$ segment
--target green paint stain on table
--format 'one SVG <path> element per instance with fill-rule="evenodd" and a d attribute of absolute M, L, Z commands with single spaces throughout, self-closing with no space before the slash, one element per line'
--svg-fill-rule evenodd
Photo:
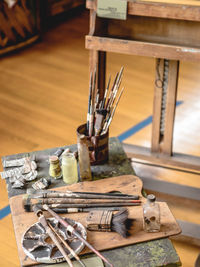
<path fill-rule="evenodd" d="M 133 245 L 127 246 L 122 248 L 118 248 L 104 252 L 103 255 L 107 257 L 115 266 L 120 267 L 126 266 L 127 267 L 141 267 L 170 266 L 181 266 L 180 260 L 171 242 L 168 238 L 161 239 L 147 242 L 140 243 Z"/>

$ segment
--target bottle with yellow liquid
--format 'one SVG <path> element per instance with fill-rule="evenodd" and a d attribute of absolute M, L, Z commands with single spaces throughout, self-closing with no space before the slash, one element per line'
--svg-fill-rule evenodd
<path fill-rule="evenodd" d="M 62 156 L 62 168 L 63 180 L 66 184 L 70 184 L 77 183 L 78 181 L 78 177 L 77 162 L 75 157 L 73 153 L 67 153 Z"/>
<path fill-rule="evenodd" d="M 49 159 L 50 166 L 49 167 L 49 175 L 54 178 L 57 179 L 61 178 L 62 176 L 62 172 L 60 166 L 59 160 L 57 156 L 53 155 L 55 156 L 50 156 Z"/>

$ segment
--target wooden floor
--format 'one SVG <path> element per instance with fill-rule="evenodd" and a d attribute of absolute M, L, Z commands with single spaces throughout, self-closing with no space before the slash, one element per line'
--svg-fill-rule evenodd
<path fill-rule="evenodd" d="M 88 90 L 88 52 L 84 47 L 84 37 L 88 32 L 88 13 L 84 12 L 76 17 L 71 18 L 49 30 L 42 41 L 21 52 L 0 59 L 0 156 L 25 152 L 76 143 L 76 127 L 86 121 Z M 110 53 L 108 57 L 108 73 L 114 75 L 123 64 L 125 68 L 123 83 L 125 91 L 110 128 L 110 136 L 116 136 L 142 121 L 152 114 L 152 108 L 155 64 L 154 59 L 148 58 L 120 55 Z M 176 113 L 174 143 L 174 151 L 196 155 L 200 155 L 200 74 L 200 64 L 188 62 L 181 63 L 178 99 L 184 102 L 177 109 Z M 0 267 L 20 266 L 11 219 L 11 214 L 0 220 Z M 199 248 L 190 244 L 173 241 L 184 267 L 192 267 L 199 252 Z M 179 183 L 200 187 L 200 180 L 198 175 L 190 176 L 186 174 L 171 175 L 170 173 L 160 171 L 156 174 L 164 179 L 169 180 L 174 180 Z M 125 142 L 139 145 L 150 146 L 151 124 L 129 138 Z M 171 207 L 175 216 L 192 222 L 199 223 L 199 214 L 188 207 Z M 0 181 L 0 210 L 8 205 L 5 181 Z"/>

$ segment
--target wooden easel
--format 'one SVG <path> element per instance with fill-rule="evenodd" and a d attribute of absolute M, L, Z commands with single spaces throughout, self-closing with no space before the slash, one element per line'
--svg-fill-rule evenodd
<path fill-rule="evenodd" d="M 97 17 L 97 0 L 87 0 L 86 5 L 90 12 L 90 29 L 89 33 L 86 37 L 85 44 L 86 48 L 89 49 L 90 59 L 89 65 L 92 72 L 97 64 L 97 85 L 101 93 L 99 98 L 103 97 L 105 86 L 106 60 L 106 52 L 112 52 L 133 55 L 147 56 L 156 58 L 156 68 L 153 111 L 152 137 L 150 149 L 145 147 L 126 144 L 122 144 L 129 157 L 140 163 L 195 173 L 200 174 L 200 158 L 192 155 L 177 153 L 173 151 L 173 135 L 179 72 L 179 60 L 200 61 L 200 3 L 197 1 L 179 0 L 175 0 L 160 2 L 141 1 L 137 0 L 133 1 L 128 0 L 127 20 L 125 21 L 101 18 Z M 175 183 L 154 179 L 150 175 L 147 177 L 141 177 L 146 183 L 146 189 L 170 195 L 174 197 L 183 197 L 199 203 L 200 199 L 200 189 L 189 185 L 184 186 Z M 184 221 L 180 221 L 183 232 L 187 233 L 184 238 L 188 241 L 195 240 L 196 244 L 200 244 L 200 235 L 196 233 L 200 231 L 200 225 L 191 223 Z M 164 74 L 167 61 L 167 80 L 165 93 L 162 85 L 164 81 Z M 162 113 L 162 106 L 164 103 L 164 113 Z"/>
<path fill-rule="evenodd" d="M 106 52 L 124 53 L 125 54 L 147 56 L 156 58 L 156 65 L 160 62 L 159 73 L 163 78 L 164 60 L 169 62 L 167 77 L 168 81 L 166 90 L 164 115 L 161 114 L 161 108 L 163 100 L 163 91 L 157 83 L 159 79 L 157 70 L 156 72 L 153 111 L 153 123 L 152 132 L 151 149 L 130 145 L 125 145 L 124 147 L 129 156 L 145 161 L 151 162 L 156 165 L 163 165 L 199 173 L 200 171 L 200 157 L 177 153 L 173 152 L 173 134 L 177 92 L 177 88 L 179 73 L 179 60 L 200 61 L 200 3 L 193 1 L 184 1 L 184 4 L 177 0 L 177 3 L 167 3 L 140 1 L 128 2 L 128 14 L 127 21 L 123 21 L 100 18 L 96 15 L 97 7 L 97 0 L 87 0 L 86 4 L 90 11 L 90 31 L 86 38 L 86 47 L 90 52 L 90 71 L 94 69 L 94 66 L 98 65 L 97 78 L 97 85 L 101 92 L 102 98 L 105 86 L 106 60 Z M 161 130 L 161 126 L 164 122 L 164 129 Z"/>

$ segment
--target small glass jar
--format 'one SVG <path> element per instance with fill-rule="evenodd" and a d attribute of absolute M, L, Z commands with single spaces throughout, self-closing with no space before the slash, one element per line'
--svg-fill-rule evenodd
<path fill-rule="evenodd" d="M 78 182 L 78 177 L 77 162 L 75 157 L 73 153 L 67 153 L 62 156 L 62 165 L 63 181 L 68 184 L 72 184 Z"/>
<path fill-rule="evenodd" d="M 143 227 L 144 231 L 149 232 L 159 232 L 160 230 L 160 207 L 158 203 L 156 201 L 155 203 L 156 197 L 152 194 L 151 194 L 147 196 L 147 200 L 145 204 L 143 206 Z"/>
<path fill-rule="evenodd" d="M 62 177 L 62 171 L 61 169 L 59 160 L 57 156 L 50 156 L 49 159 L 50 166 L 49 167 L 49 175 L 54 178 L 58 179 Z"/>
<path fill-rule="evenodd" d="M 79 163 L 80 177 L 81 181 L 91 181 L 92 179 L 91 169 L 90 162 L 89 152 L 87 143 L 87 139 L 85 135 L 80 135 L 78 139 L 78 143 L 77 145 L 78 149 Z"/>

